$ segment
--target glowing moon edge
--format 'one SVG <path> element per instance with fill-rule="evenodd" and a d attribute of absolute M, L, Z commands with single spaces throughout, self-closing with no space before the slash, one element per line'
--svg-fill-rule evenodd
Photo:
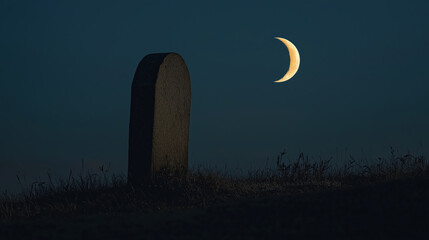
<path fill-rule="evenodd" d="M 295 75 L 298 70 L 300 63 L 300 56 L 298 50 L 294 44 L 286 39 L 279 37 L 274 37 L 284 43 L 288 49 L 290 58 L 290 63 L 289 68 L 286 74 L 280 79 L 274 82 L 278 83 L 283 82 L 284 82 L 290 79 Z"/>

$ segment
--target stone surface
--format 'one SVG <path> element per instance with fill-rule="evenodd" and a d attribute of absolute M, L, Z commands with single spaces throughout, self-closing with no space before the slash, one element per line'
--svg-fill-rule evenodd
<path fill-rule="evenodd" d="M 174 168 L 187 169 L 188 165 L 188 148 L 191 94 L 189 73 L 185 63 L 181 56 L 175 53 L 161 53 L 146 55 L 139 64 L 135 73 L 132 85 L 129 133 L 128 182 L 132 184 L 140 184 L 147 180 L 157 171 L 163 168 Z"/>

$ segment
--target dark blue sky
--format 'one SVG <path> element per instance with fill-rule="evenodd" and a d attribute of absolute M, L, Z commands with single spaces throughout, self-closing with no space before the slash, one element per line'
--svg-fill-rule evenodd
<path fill-rule="evenodd" d="M 316 157 L 339 156 L 338 161 L 345 161 L 347 154 L 370 158 L 388 155 L 390 145 L 401 152 L 428 153 L 429 145 L 429 28 L 428 1 L 262 1 L 258 4 L 247 1 L 225 1 L 221 3 L 198 1 L 70 1 L 24 1 L 0 0 L 0 189 L 11 187 L 18 172 L 30 179 L 51 172 L 60 175 L 66 174 L 70 168 L 79 168 L 83 157 L 88 168 L 110 163 L 112 172 L 125 173 L 127 168 L 128 132 L 131 82 L 138 63 L 147 54 L 161 52 L 177 52 L 186 60 L 191 76 L 192 96 L 189 159 L 191 166 L 198 165 L 247 169 L 263 166 L 285 148 L 294 156 L 299 150 Z M 275 36 L 283 37 L 294 43 L 300 51 L 301 65 L 297 74 L 289 81 L 281 84 L 273 83 L 284 75 L 289 65 L 289 56 L 286 48 Z"/>

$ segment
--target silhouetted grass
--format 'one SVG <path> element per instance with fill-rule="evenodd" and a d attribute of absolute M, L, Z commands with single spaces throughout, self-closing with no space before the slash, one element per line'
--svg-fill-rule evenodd
<path fill-rule="evenodd" d="M 327 190 L 410 177 L 429 176 L 429 166 L 424 156 L 416 156 L 409 153 L 402 155 L 398 155 L 392 150 L 389 158 L 378 158 L 376 162 L 371 164 L 365 164 L 350 157 L 350 161 L 342 166 L 337 166 L 332 163 L 331 159 L 314 162 L 302 153 L 294 160 L 288 159 L 285 152 L 280 153 L 277 159 L 276 168 L 250 172 L 246 177 L 237 177 L 209 170 L 197 169 L 186 173 L 179 171 L 165 169 L 157 173 L 148 184 L 138 187 L 128 186 L 124 176 L 108 176 L 107 171 L 104 167 L 100 167 L 99 172 L 82 176 L 73 176 L 71 170 L 68 178 L 53 180 L 49 174 L 47 182 L 35 182 L 26 188 L 19 194 L 10 194 L 4 193 L 0 198 L 0 218 L 3 222 L 37 216 L 44 216 L 102 214 L 111 214 L 136 211 L 147 212 L 180 208 L 202 207 L 231 200 L 248 199 L 264 196 L 284 195 Z"/>

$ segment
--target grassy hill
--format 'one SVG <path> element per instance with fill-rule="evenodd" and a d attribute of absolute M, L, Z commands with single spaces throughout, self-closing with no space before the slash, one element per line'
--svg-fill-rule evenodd
<path fill-rule="evenodd" d="M 408 154 L 397 156 L 393 152 L 389 159 L 379 159 L 375 164 L 365 165 L 353 160 L 341 167 L 335 168 L 329 161 L 311 162 L 302 154 L 293 161 L 283 160 L 284 153 L 279 156 L 276 169 L 254 172 L 245 177 L 237 178 L 210 171 L 198 170 L 186 173 L 166 170 L 160 172 L 148 183 L 142 186 L 129 186 L 123 177 L 107 178 L 103 168 L 97 176 L 93 174 L 61 180 L 35 183 L 17 196 L 5 194 L 0 198 L 0 239 L 208 239 L 259 239 L 278 238 L 307 239 L 311 238 L 372 239 L 427 239 L 429 235 L 429 167 L 424 157 Z"/>

